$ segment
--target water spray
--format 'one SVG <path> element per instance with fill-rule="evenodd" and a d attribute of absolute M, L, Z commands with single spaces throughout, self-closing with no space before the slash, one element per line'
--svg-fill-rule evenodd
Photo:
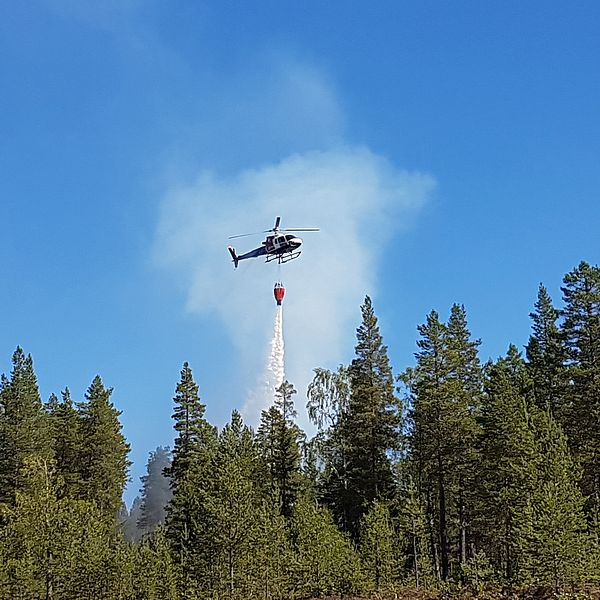
<path fill-rule="evenodd" d="M 267 369 L 269 386 L 272 393 L 281 386 L 284 380 L 284 350 L 283 327 L 283 311 L 282 300 L 286 290 L 281 283 L 275 285 L 274 293 L 277 305 L 273 336 L 271 343 L 271 347 Z"/>

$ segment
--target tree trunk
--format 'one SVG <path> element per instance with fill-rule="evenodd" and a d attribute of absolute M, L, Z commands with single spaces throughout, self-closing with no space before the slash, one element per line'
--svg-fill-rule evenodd
<path fill-rule="evenodd" d="M 443 468 L 441 454 L 438 453 L 438 470 L 439 506 L 439 536 L 441 556 L 441 575 L 443 580 L 446 581 L 448 577 L 449 571 L 448 543 L 447 536 L 446 508 L 445 485 L 443 473 Z"/>
<path fill-rule="evenodd" d="M 415 582 L 415 586 L 418 591 L 419 588 L 419 568 L 418 561 L 419 561 L 418 554 L 418 550 L 417 537 L 416 533 L 413 537 L 413 546 L 414 566 Z M 416 532 L 416 524 L 413 523 L 413 528 Z"/>

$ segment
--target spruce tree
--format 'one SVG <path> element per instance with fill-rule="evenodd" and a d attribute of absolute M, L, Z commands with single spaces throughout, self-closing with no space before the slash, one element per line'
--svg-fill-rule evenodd
<path fill-rule="evenodd" d="M 57 472 L 61 479 L 61 488 L 58 494 L 63 497 L 80 498 L 83 492 L 82 472 L 83 468 L 82 457 L 84 442 L 83 435 L 82 420 L 71 399 L 69 388 L 64 388 L 61 401 L 53 394 L 46 406 L 48 414 L 49 429 Z"/>
<path fill-rule="evenodd" d="M 78 406 L 81 417 L 81 428 L 83 443 L 81 459 L 82 463 L 82 497 L 87 500 L 93 502 L 111 519 L 116 519 L 121 505 L 121 499 L 126 482 L 129 464 L 128 455 L 130 448 L 122 433 L 122 426 L 119 420 L 122 411 L 117 410 L 110 400 L 113 388 L 105 388 L 100 377 L 96 376 L 86 393 L 84 402 Z"/>
<path fill-rule="evenodd" d="M 348 370 L 351 391 L 346 416 L 340 423 L 340 434 L 345 452 L 345 477 L 348 481 L 343 510 L 348 520 L 348 527 L 354 538 L 358 537 L 360 520 L 374 500 L 390 500 L 395 492 L 391 455 L 400 450 L 402 418 L 400 401 L 395 396 L 394 380 L 387 353 L 370 298 L 367 296 L 361 308 L 362 321 L 357 330 L 356 355 Z"/>
<path fill-rule="evenodd" d="M 566 382 L 565 366 L 566 354 L 558 324 L 559 310 L 554 307 L 550 296 L 546 288 L 540 284 L 534 312 L 530 313 L 532 321 L 532 334 L 526 347 L 526 354 L 533 383 L 534 397 L 537 405 L 541 410 L 548 409 L 562 422 L 566 418 L 564 402 L 565 402 Z"/>
<path fill-rule="evenodd" d="M 216 442 L 216 430 L 204 419 L 205 405 L 200 402 L 198 386 L 195 381 L 189 364 L 185 362 L 181 371 L 181 375 L 174 398 L 175 409 L 173 415 L 176 434 L 171 465 L 164 474 L 169 477 L 173 495 L 167 508 L 166 533 L 174 551 L 174 556 L 183 577 L 181 584 L 183 593 L 194 593 L 194 587 L 200 571 L 204 570 L 209 559 L 203 552 L 202 541 L 206 533 L 205 527 L 206 517 L 198 497 L 208 487 Z"/>
<path fill-rule="evenodd" d="M 21 470 L 28 459 L 35 456 L 47 459 L 52 455 L 51 443 L 46 416 L 40 396 L 31 356 L 18 347 L 12 356 L 12 370 L 9 378 L 3 374 L 0 383 L 0 502 L 10 506 L 14 504 L 16 491 L 22 488 Z"/>

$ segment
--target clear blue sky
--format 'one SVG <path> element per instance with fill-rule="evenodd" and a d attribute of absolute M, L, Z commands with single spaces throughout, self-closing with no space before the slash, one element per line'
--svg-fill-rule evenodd
<path fill-rule="evenodd" d="M 529 333 L 529 317 L 539 282 L 545 282 L 558 304 L 561 277 L 582 259 L 598 265 L 600 209 L 600 3 L 593 1 L 504 1 L 258 2 L 30 0 L 0 6 L 0 188 L 1 206 L 0 371 L 9 372 L 11 354 L 18 344 L 33 355 L 43 398 L 68 386 L 79 400 L 97 372 L 113 388 L 134 462 L 128 500 L 135 494 L 150 449 L 172 443 L 171 400 L 183 361 L 190 361 L 212 422 L 223 424 L 233 407 L 243 407 L 251 375 L 244 373 L 243 347 L 252 346 L 261 361 L 266 352 L 264 336 L 235 338 L 243 323 L 227 322 L 205 298 L 226 295 L 235 275 L 238 294 L 263 264 L 234 274 L 226 255 L 224 234 L 271 227 L 245 200 L 248 190 L 272 181 L 302 181 L 283 177 L 289 157 L 297 157 L 305 174 L 322 168 L 317 150 L 334 174 L 350 163 L 360 185 L 362 155 L 368 172 L 392 181 L 401 172 L 418 173 L 432 182 L 401 227 L 365 237 L 353 230 L 370 227 L 364 212 L 351 221 L 341 237 L 357 235 L 354 246 L 369 257 L 363 292 L 372 294 L 396 373 L 412 363 L 417 327 L 433 307 L 446 319 L 452 302 L 465 303 L 473 335 L 482 339 L 482 360 L 502 354 L 511 341 L 522 347 Z M 351 359 L 359 302 L 352 296 L 340 343 L 328 356 L 333 364 Z M 296 285 L 310 285 L 305 271 L 322 264 L 318 249 L 346 257 L 351 246 L 322 246 L 308 238 Z M 162 233 L 174 208 L 171 199 L 184 189 L 199 233 L 175 218 L 165 242 Z M 325 239 L 335 241 L 337 223 L 307 205 L 301 226 L 322 226 Z M 271 321 L 252 309 L 258 301 L 251 290 L 238 317 L 269 330 Z M 384 202 L 371 226 L 381 231 L 392 208 Z M 350 273 L 331 267 L 342 297 Z M 201 244 L 182 261 L 181 244 Z M 383 184 L 365 195 L 376 203 Z M 286 337 L 286 347 L 294 359 L 294 338 Z M 197 183 L 202 172 L 214 183 Z M 294 214 L 288 203 L 276 211 Z M 294 312 L 285 317 L 293 328 Z"/>

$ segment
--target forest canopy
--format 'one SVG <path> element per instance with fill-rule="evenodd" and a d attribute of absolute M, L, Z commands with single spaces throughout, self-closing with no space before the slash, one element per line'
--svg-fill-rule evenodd
<path fill-rule="evenodd" d="M 451 305 L 447 319 L 432 309 L 419 327 L 414 364 L 394 373 L 371 298 L 363 299 L 353 361 L 332 371 L 316 366 L 305 404 L 316 434 L 309 438 L 296 421 L 297 390 L 287 381 L 277 389 L 256 430 L 248 426 L 236 410 L 222 429 L 207 421 L 199 386 L 188 362 L 183 364 L 173 398 L 173 449 L 159 447 L 150 454 L 139 497 L 128 513 L 121 500 L 129 469 L 129 448 L 110 389 L 96 375 L 82 400 L 73 399 L 68 388 L 42 401 L 31 356 L 18 347 L 12 357 L 12 369 L 0 381 L 0 599 L 227 598 L 293 599 L 335 594 L 391 593 L 413 587 L 432 594 L 469 589 L 583 590 L 600 579 L 600 268 L 583 261 L 563 278 L 561 306 L 556 306 L 543 284 L 532 304 L 530 337 L 523 351 L 511 344 L 499 359 L 481 364 L 478 339 L 472 338 L 464 305 Z"/>

